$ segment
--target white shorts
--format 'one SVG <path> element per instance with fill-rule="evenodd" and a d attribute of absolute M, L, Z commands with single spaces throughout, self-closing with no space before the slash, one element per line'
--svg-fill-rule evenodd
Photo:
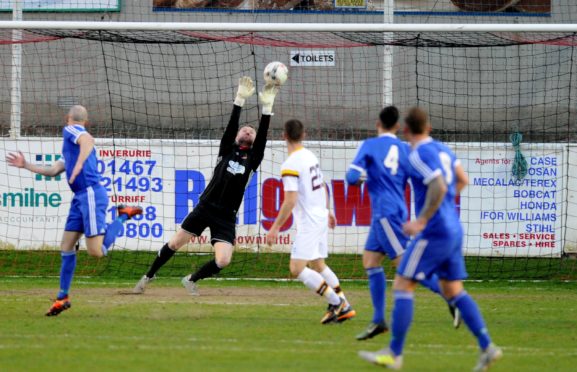
<path fill-rule="evenodd" d="M 314 229 L 303 231 L 297 231 L 296 236 L 291 249 L 291 259 L 305 260 L 310 261 L 315 260 L 320 258 L 324 259 L 328 257 L 328 224 L 324 228 Z"/>

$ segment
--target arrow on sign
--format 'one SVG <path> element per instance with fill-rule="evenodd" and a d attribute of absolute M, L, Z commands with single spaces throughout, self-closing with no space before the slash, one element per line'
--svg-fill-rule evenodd
<path fill-rule="evenodd" d="M 292 57 L 292 61 L 293 60 L 297 63 L 299 63 L 300 58 L 300 54 L 297 53 L 296 55 Z"/>

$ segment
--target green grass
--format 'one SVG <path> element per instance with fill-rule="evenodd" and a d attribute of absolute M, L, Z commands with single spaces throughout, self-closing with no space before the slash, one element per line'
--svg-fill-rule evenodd
<path fill-rule="evenodd" d="M 320 371 L 369 371 L 377 368 L 365 363 L 355 355 L 360 349 L 377 350 L 389 340 L 388 334 L 362 343 L 353 338 L 370 321 L 371 309 L 369 296 L 363 281 L 342 283 L 359 314 L 357 318 L 342 325 L 322 326 L 318 323 L 324 307 L 323 302 L 296 282 L 205 281 L 201 284 L 201 297 L 193 298 L 186 295 L 176 279 L 160 279 L 142 296 L 120 295 L 118 291 L 130 289 L 134 283 L 130 280 L 87 279 L 79 277 L 73 287 L 73 307 L 57 317 L 48 318 L 43 315 L 58 283 L 54 278 L 0 278 L 0 304 L 4 314 L 0 319 L 0 371 L 107 370 L 203 371 L 208 370 L 262 371 L 285 370 Z M 468 291 L 478 300 L 494 340 L 504 348 L 505 355 L 493 371 L 573 371 L 577 362 L 577 321 L 577 283 L 547 281 L 543 282 L 467 282 Z M 475 364 L 477 353 L 474 339 L 464 328 L 456 331 L 451 328 L 447 309 L 440 299 L 419 288 L 416 303 L 415 321 L 409 335 L 405 356 L 405 371 L 467 371 Z"/>
<path fill-rule="evenodd" d="M 504 258 L 466 257 L 467 269 L 471 279 L 540 279 L 577 280 L 577 260 L 566 258 Z M 118 250 L 113 252 L 105 259 L 97 260 L 90 257 L 83 250 L 78 256 L 79 261 L 77 275 L 98 276 L 110 279 L 122 278 L 131 280 L 142 275 L 156 256 L 156 252 L 151 252 Z M 57 276 L 60 268 L 60 253 L 56 251 L 34 250 L 0 250 L 0 277 L 13 275 L 22 276 Z M 257 253 L 235 252 L 233 262 L 223 273 L 226 277 L 243 278 L 289 278 L 289 255 L 278 253 Z M 165 277 L 180 277 L 186 272 L 194 271 L 208 260 L 213 254 L 186 253 L 178 252 L 162 269 L 159 274 Z M 342 278 L 357 279 L 365 279 L 365 273 L 360 255 L 346 254 L 333 254 L 328 258 L 329 263 Z M 390 264 L 385 266 L 389 277 L 393 276 Z"/>

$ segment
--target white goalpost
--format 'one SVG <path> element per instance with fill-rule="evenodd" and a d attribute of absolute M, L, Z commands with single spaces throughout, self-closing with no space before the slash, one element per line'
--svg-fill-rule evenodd
<path fill-rule="evenodd" d="M 22 29 L 12 29 L 12 55 L 11 88 L 11 99 L 10 138 L 16 138 L 20 137 L 21 131 L 21 100 L 22 56 L 22 45 L 20 42 L 22 38 Z M 14 22 L 22 21 L 23 11 L 23 7 L 22 0 L 15 0 L 13 3 L 12 18 Z"/>
<path fill-rule="evenodd" d="M 575 141 L 577 24 L 394 24 L 392 0 L 385 7 L 383 24 L 310 24 L 16 21 L 0 21 L 0 53 L 11 54 L 11 74 L 0 75 L 0 81 L 13 88 L 0 99 L 11 110 L 0 145 L 0 153 L 22 149 L 28 160 L 44 165 L 59 158 L 63 101 L 88 105 L 94 136 L 98 139 L 101 174 L 110 199 L 109 219 L 114 218 L 116 202 L 142 203 L 146 212 L 142 220 L 130 221 L 117 242 L 118 251 L 112 258 L 125 273 L 136 269 L 173 233 L 209 182 L 217 153 L 217 145 L 229 115 L 231 95 L 240 76 L 250 75 L 260 88 L 264 65 L 275 60 L 289 65 L 289 79 L 278 95 L 266 156 L 256 177 L 250 183 L 238 214 L 237 249 L 242 257 L 228 273 L 238 277 L 265 260 L 274 276 L 286 269 L 282 261 L 289 249 L 295 226 L 289 225 L 283 232 L 283 243 L 273 250 L 261 243 L 282 202 L 278 170 L 284 154 L 279 131 L 283 121 L 296 116 L 306 122 L 310 148 L 318 154 L 331 191 L 331 202 L 339 223 L 330 236 L 331 252 L 354 277 L 370 221 L 370 205 L 366 189 L 347 185 L 343 177 L 360 141 L 374 134 L 374 121 L 384 105 L 395 104 L 402 111 L 416 104 L 428 109 L 436 137 L 452 146 L 470 173 L 471 184 L 458 199 L 460 214 L 467 233 L 465 247 L 474 272 L 499 275 L 553 272 L 558 259 L 577 250 L 577 217 L 574 213 L 577 188 Z M 36 178 L 0 162 L 0 220 L 0 241 L 17 253 L 56 248 L 71 198 L 66 183 L 52 178 Z M 242 115 L 243 123 L 258 124 L 260 108 L 256 100 L 247 103 Z M 527 177 L 515 179 L 511 170 L 520 151 L 528 161 Z M 186 248 L 193 255 L 209 254 L 212 248 L 202 237 Z M 290 65 L 291 56 L 306 50 L 310 59 Z M 523 142 L 512 144 L 509 137 L 514 129 L 523 134 Z"/>
<path fill-rule="evenodd" d="M 425 24 L 403 23 L 313 23 L 215 23 L 195 22 L 105 22 L 83 21 L 0 21 L 0 29 L 53 30 L 73 30 L 120 31 L 189 31 L 254 32 L 410 32 L 467 33 L 471 32 L 488 33 L 570 33 L 577 32 L 577 24 L 547 23 L 523 23 L 509 24 L 477 23 L 473 24 L 461 23 L 429 23 Z"/>

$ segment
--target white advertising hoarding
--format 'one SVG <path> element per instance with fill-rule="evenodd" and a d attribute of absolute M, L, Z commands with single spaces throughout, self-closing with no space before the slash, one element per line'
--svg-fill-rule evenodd
<path fill-rule="evenodd" d="M 527 177 L 517 181 L 510 172 L 515 154 L 510 144 L 486 144 L 454 143 L 449 145 L 454 149 L 469 174 L 470 185 L 457 200 L 466 234 L 464 247 L 466 255 L 495 256 L 559 256 L 563 251 L 564 239 L 576 240 L 564 231 L 567 200 L 574 200 L 566 184 L 568 162 L 566 145 L 546 144 L 527 144 L 523 149 L 529 166 Z M 145 209 L 141 219 L 128 221 L 116 243 L 117 249 L 156 250 L 174 233 L 179 224 L 196 203 L 211 177 L 218 149 L 218 141 L 138 140 L 97 140 L 100 170 L 103 177 L 102 184 L 108 189 L 110 202 L 107 221 L 115 216 L 115 204 L 139 204 Z M 18 249 L 34 249 L 58 246 L 72 195 L 64 178 L 58 179 L 34 175 L 27 171 L 8 167 L 4 160 L 6 154 L 0 154 L 0 174 L 5 175 L 0 182 L 0 240 L 13 245 Z M 319 156 L 324 177 L 331 189 L 331 206 L 337 218 L 337 226 L 330 234 L 331 253 L 361 253 L 370 222 L 370 203 L 366 189 L 346 185 L 344 179 L 348 165 L 354 156 L 358 142 L 313 142 L 305 144 Z M 261 241 L 277 214 L 281 203 L 282 184 L 279 178 L 280 165 L 286 156 L 285 143 L 271 141 L 259 171 L 246 189 L 244 202 L 239 209 L 237 231 L 237 249 L 269 250 Z M 60 156 L 61 139 L 31 139 L 18 140 L 2 139 L 0 143 L 4 152 L 21 150 L 29 161 L 40 164 L 50 164 Z M 279 244 L 270 250 L 288 252 L 294 236 L 292 218 L 281 235 Z M 207 232 L 188 247 L 192 250 L 209 250 Z"/>
<path fill-rule="evenodd" d="M 522 257 L 533 256 L 558 256 L 562 253 L 564 220 L 567 196 L 565 185 L 566 181 L 567 161 L 566 157 L 567 147 L 563 145 L 549 144 L 528 144 L 522 149 L 528 163 L 527 174 L 522 180 L 514 177 L 512 173 L 515 152 L 510 144 L 459 144 L 453 145 L 471 179 L 461 198 L 460 214 L 466 231 L 465 247 L 468 255 L 514 256 Z"/>

